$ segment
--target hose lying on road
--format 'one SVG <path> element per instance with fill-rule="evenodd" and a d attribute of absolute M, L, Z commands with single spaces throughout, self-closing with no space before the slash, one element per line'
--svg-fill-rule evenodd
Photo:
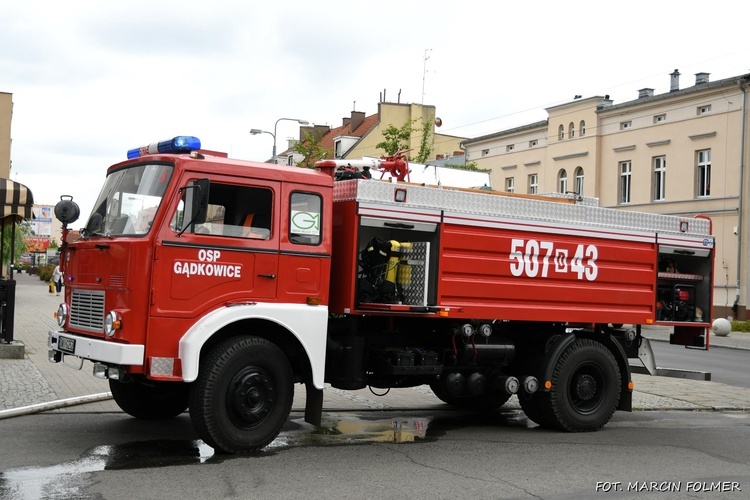
<path fill-rule="evenodd" d="M 0 410 L 0 419 L 26 415 L 73 406 L 103 401 L 112 399 L 111 392 L 102 393 L 64 399 L 4 410 Z"/>

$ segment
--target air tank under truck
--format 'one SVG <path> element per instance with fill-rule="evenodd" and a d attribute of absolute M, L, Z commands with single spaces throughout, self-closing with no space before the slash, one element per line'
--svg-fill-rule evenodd
<path fill-rule="evenodd" d="M 102 190 L 79 240 L 65 243 L 60 251 L 66 292 L 56 315 L 60 329 L 49 332 L 50 361 L 82 366 L 82 360 L 92 360 L 94 376 L 108 379 L 114 400 L 126 413 L 141 419 L 171 419 L 187 410 L 199 436 L 212 448 L 237 454 L 264 447 L 275 439 L 290 413 L 296 383 L 306 385 L 306 421 L 320 424 L 324 385 L 349 390 L 370 387 L 384 389 L 426 385 L 447 405 L 477 411 L 494 411 L 515 395 L 527 417 L 541 426 L 572 432 L 599 430 L 617 410 L 630 411 L 633 386 L 628 358 L 646 358 L 650 348 L 640 329 L 646 324 L 672 328 L 671 343 L 706 350 L 712 309 L 714 239 L 709 218 L 656 215 L 598 207 L 594 199 L 521 195 L 409 183 L 407 159 L 399 154 L 375 162 L 373 170 L 388 173 L 381 179 L 346 162 L 326 160 L 309 169 L 237 160 L 203 150 L 195 137 L 179 137 L 130 151 L 127 160 L 110 167 Z M 63 199 L 55 210 L 67 233 L 78 212 L 71 199 Z"/>

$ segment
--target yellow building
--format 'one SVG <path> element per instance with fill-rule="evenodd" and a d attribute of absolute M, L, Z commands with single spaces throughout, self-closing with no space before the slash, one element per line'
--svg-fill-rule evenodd
<path fill-rule="evenodd" d="M 676 70 L 669 77 L 669 93 L 655 94 L 653 89 L 641 89 L 634 100 L 616 104 L 607 96 L 575 99 L 568 103 L 548 108 L 546 120 L 464 141 L 468 161 L 476 161 L 478 168 L 492 169 L 492 182 L 496 189 L 525 193 L 566 193 L 598 198 L 601 206 L 681 216 L 708 215 L 712 220 L 716 241 L 714 317 L 729 316 L 744 320 L 750 283 L 748 260 L 748 164 L 750 160 L 749 74 L 711 82 L 708 73 L 697 73 L 691 86 L 680 88 L 680 73 Z"/>
<path fill-rule="evenodd" d="M 459 144 L 466 138 L 435 133 L 441 121 L 436 116 L 435 106 L 428 105 L 379 102 L 377 113 L 369 116 L 360 111 L 352 111 L 350 116 L 344 117 L 340 127 L 317 126 L 300 126 L 300 141 L 304 141 L 307 133 L 321 135 L 320 146 L 330 152 L 330 157 L 337 158 L 358 159 L 364 157 L 379 157 L 385 154 L 383 150 L 375 146 L 384 140 L 383 131 L 390 126 L 399 128 L 409 122 L 413 122 L 407 154 L 412 159 L 419 153 L 423 135 L 421 129 L 427 124 L 429 132 L 427 143 L 431 150 L 430 158 L 450 156 L 459 150 Z M 292 165 L 302 161 L 303 157 L 294 151 L 291 144 L 287 150 L 279 154 L 279 161 Z"/>
<path fill-rule="evenodd" d="M 0 92 L 0 178 L 10 179 L 10 170 L 11 160 L 10 156 L 11 140 L 11 130 L 12 110 L 13 106 L 12 99 L 12 94 L 4 92 Z"/>

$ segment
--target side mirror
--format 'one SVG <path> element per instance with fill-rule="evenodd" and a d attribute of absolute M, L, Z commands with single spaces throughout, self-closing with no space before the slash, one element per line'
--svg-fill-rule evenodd
<path fill-rule="evenodd" d="M 179 190 L 184 197 L 185 208 L 183 214 L 183 218 L 179 232 L 178 237 L 190 228 L 197 224 L 201 224 L 205 223 L 207 216 L 210 184 L 209 179 L 205 178 L 193 181 Z"/>
<path fill-rule="evenodd" d="M 209 179 L 205 178 L 196 180 L 191 186 L 194 190 L 191 214 L 191 224 L 202 224 L 206 221 L 208 205 L 210 184 Z"/>

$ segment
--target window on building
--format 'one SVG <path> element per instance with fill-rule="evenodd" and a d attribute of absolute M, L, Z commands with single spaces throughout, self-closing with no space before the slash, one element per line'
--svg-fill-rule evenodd
<path fill-rule="evenodd" d="M 486 156 L 489 155 L 490 150 L 488 149 L 483 149 L 482 152 L 482 156 Z"/>
<path fill-rule="evenodd" d="M 619 163 L 620 169 L 620 189 L 619 204 L 627 204 L 631 202 L 631 185 L 632 165 L 631 161 L 625 161 Z"/>
<path fill-rule="evenodd" d="M 293 154 L 289 154 L 287 158 L 287 165 L 292 166 L 294 166 L 295 165 L 294 160 L 294 156 Z"/>
<path fill-rule="evenodd" d="M 575 177 L 575 192 L 579 195 L 583 196 L 584 182 L 584 173 L 583 168 L 579 166 L 576 168 L 574 173 Z"/>
<path fill-rule="evenodd" d="M 711 105 L 702 105 L 704 106 L 699 106 L 697 109 L 697 115 L 703 115 L 711 112 Z"/>
<path fill-rule="evenodd" d="M 710 197 L 711 160 L 711 149 L 697 151 L 697 197 Z"/>
<path fill-rule="evenodd" d="M 661 123 L 666 121 L 666 114 L 658 114 L 660 115 L 655 115 L 653 119 L 653 123 Z"/>
<path fill-rule="evenodd" d="M 626 130 L 632 128 L 632 121 L 628 121 L 624 122 L 621 122 L 620 125 L 620 129 L 622 130 Z"/>
<path fill-rule="evenodd" d="M 538 140 L 533 140 L 529 141 L 529 147 L 532 148 L 538 146 Z"/>
<path fill-rule="evenodd" d="M 513 193 L 514 191 L 514 177 L 509 177 L 505 179 L 505 191 L 509 193 Z"/>
<path fill-rule="evenodd" d="M 564 126 L 562 125 L 559 126 L 558 134 L 558 138 L 559 140 L 563 140 L 565 131 L 564 130 Z"/>
<path fill-rule="evenodd" d="M 340 140 L 336 140 L 335 142 L 334 140 L 334 157 L 337 158 L 341 158 L 342 153 L 341 149 L 342 145 Z"/>
<path fill-rule="evenodd" d="M 654 171 L 653 184 L 653 201 L 660 201 L 665 199 L 665 190 L 666 168 L 666 157 L 664 156 L 653 157 L 653 167 Z"/>
<path fill-rule="evenodd" d="M 538 192 L 538 174 L 530 174 L 528 177 L 528 193 L 531 194 L 537 194 Z"/>
<path fill-rule="evenodd" d="M 572 121 L 569 125 L 569 138 L 573 138 L 575 135 L 575 127 L 573 122 Z"/>
<path fill-rule="evenodd" d="M 506 152 L 510 152 L 514 150 L 514 145 L 510 144 L 512 145 L 507 145 L 506 148 Z"/>
<path fill-rule="evenodd" d="M 558 173 L 558 192 L 562 193 L 566 193 L 568 190 L 567 177 L 567 173 L 565 169 L 561 169 Z"/>
<path fill-rule="evenodd" d="M 585 121 L 581 120 L 579 126 L 579 135 L 581 136 L 585 136 L 586 130 L 586 126 Z"/>

